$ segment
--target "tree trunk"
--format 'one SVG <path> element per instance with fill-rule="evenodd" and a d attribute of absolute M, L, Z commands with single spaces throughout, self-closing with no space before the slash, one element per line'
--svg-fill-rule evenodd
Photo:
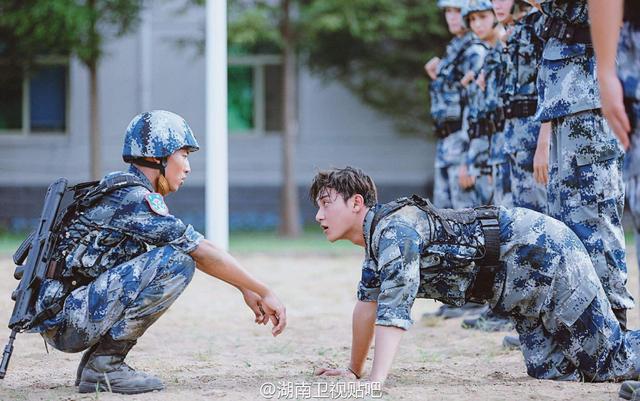
<path fill-rule="evenodd" d="M 290 24 L 290 0 L 283 0 L 282 4 L 283 12 L 282 30 L 284 46 L 283 57 L 283 88 L 284 104 L 283 111 L 284 115 L 283 152 L 283 178 L 280 234 L 287 237 L 299 237 L 301 233 L 300 211 L 298 201 L 297 187 L 295 177 L 295 144 L 298 130 L 297 113 L 297 91 L 296 87 L 297 81 L 295 42 Z"/>
<path fill-rule="evenodd" d="M 99 123 L 100 122 L 99 115 L 98 93 L 97 62 L 89 63 L 90 85 L 90 162 L 91 180 L 98 180 L 102 177 L 101 166 L 101 149 Z"/>

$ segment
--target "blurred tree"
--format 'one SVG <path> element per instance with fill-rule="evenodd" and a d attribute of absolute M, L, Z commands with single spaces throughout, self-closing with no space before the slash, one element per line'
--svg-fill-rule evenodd
<path fill-rule="evenodd" d="M 110 37 L 121 36 L 133 30 L 139 21 L 139 16 L 144 0 L 0 0 L 0 56 L 5 63 L 14 67 L 14 71 L 33 68 L 37 57 L 44 55 L 64 55 L 75 54 L 88 69 L 90 78 L 90 157 L 92 179 L 99 179 L 101 175 L 99 116 L 99 92 L 97 76 L 98 65 L 103 54 L 103 42 Z"/>
<path fill-rule="evenodd" d="M 283 233 L 291 235 L 299 224 L 295 221 L 298 211 L 293 166 L 294 148 L 297 126 L 295 111 L 295 62 L 296 54 L 314 72 L 328 79 L 340 81 L 368 105 L 392 117 L 400 131 L 416 134 L 426 134 L 429 130 L 427 83 L 422 67 L 428 58 L 441 53 L 449 37 L 436 1 L 412 0 L 285 0 L 279 2 L 264 0 L 231 0 L 229 10 L 229 39 L 231 51 L 256 53 L 271 52 L 276 49 L 283 54 L 285 107 L 284 160 Z M 291 2 L 294 6 L 294 13 L 290 12 Z"/>

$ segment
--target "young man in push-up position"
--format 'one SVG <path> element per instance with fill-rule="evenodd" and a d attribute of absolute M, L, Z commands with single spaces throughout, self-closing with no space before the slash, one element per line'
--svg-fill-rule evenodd
<path fill-rule="evenodd" d="M 358 300 L 353 313 L 353 338 L 350 364 L 344 369 L 318 369 L 317 375 L 364 377 L 364 366 L 371 343 L 375 335 L 375 353 L 369 381 L 385 382 L 402 335 L 412 324 L 410 313 L 415 298 L 430 298 L 458 306 L 468 301 L 487 302 L 492 310 L 512 316 L 519 334 L 528 374 L 540 379 L 600 381 L 620 380 L 637 377 L 640 366 L 640 331 L 623 331 L 614 314 L 586 250 L 577 236 L 561 222 L 532 210 L 522 208 L 486 207 L 456 210 L 434 208 L 428 200 L 415 196 L 379 205 L 374 181 L 361 170 L 347 167 L 317 173 L 311 185 L 310 196 L 319 209 L 315 217 L 330 242 L 346 239 L 365 248 L 362 277 L 358 287 Z"/>

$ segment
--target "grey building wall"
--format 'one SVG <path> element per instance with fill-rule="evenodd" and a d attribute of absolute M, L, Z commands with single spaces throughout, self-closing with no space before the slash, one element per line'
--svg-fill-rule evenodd
<path fill-rule="evenodd" d="M 397 134 L 391 120 L 378 114 L 364 105 L 337 82 L 323 82 L 302 68 L 299 75 L 299 136 L 297 140 L 296 179 L 302 196 L 315 171 L 322 168 L 352 165 L 362 168 L 373 176 L 381 191 L 381 200 L 387 200 L 406 192 L 425 192 L 432 179 L 434 145 L 424 138 L 411 138 Z M 76 59 L 70 61 L 70 85 L 68 134 L 61 136 L 0 136 L 0 225 L 19 228 L 39 212 L 41 197 L 47 184 L 62 175 L 75 182 L 89 179 L 89 106 L 88 73 Z M 150 108 L 171 110 L 185 116 L 204 147 L 205 109 L 205 59 L 191 47 L 179 47 L 178 39 L 200 39 L 204 23 L 204 9 L 194 8 L 178 13 L 182 5 L 180 1 L 158 1 L 150 11 L 151 37 L 151 67 Z M 278 195 L 281 182 L 281 137 L 276 135 L 248 136 L 231 135 L 229 141 L 230 223 L 235 227 L 276 225 L 278 217 Z M 141 34 L 137 33 L 107 43 L 105 55 L 99 71 L 103 169 L 104 173 L 125 168 L 120 156 L 123 133 L 130 119 L 141 110 Z M 202 228 L 204 196 L 204 151 L 192 155 L 192 173 L 183 189 L 167 199 L 174 213 Z M 314 214 L 303 196 L 303 215 L 308 222 Z"/>

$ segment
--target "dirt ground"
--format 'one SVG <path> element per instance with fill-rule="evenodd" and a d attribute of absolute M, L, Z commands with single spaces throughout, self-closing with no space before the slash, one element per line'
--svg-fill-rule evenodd
<path fill-rule="evenodd" d="M 273 287 L 287 306 L 289 325 L 285 333 L 274 340 L 267 328 L 253 324 L 252 316 L 235 289 L 200 273 L 169 311 L 141 338 L 127 360 L 133 367 L 159 375 L 166 384 L 166 391 L 127 397 L 105 393 L 79 395 L 72 384 L 80 354 L 67 354 L 51 349 L 46 353 L 42 339 L 36 334 L 20 335 L 15 343 L 15 349 L 6 378 L 0 382 L 0 400 L 255 400 L 261 400 L 260 388 L 265 383 L 293 383 L 319 386 L 313 372 L 315 368 L 333 364 L 343 366 L 348 362 L 351 331 L 351 311 L 355 301 L 355 290 L 359 277 L 361 252 L 356 249 L 336 254 L 305 253 L 253 254 L 237 255 L 246 268 Z M 418 300 L 412 313 L 417 324 L 406 333 L 382 398 L 390 400 L 617 400 L 618 384 L 594 384 L 541 381 L 528 378 L 520 351 L 506 351 L 501 347 L 502 333 L 486 333 L 460 329 L 460 319 L 420 321 L 423 312 L 435 310 L 438 306 L 434 301 Z M 0 258 L 0 322 L 7 322 L 12 306 L 9 295 L 15 286 L 9 256 L 5 255 Z M 638 273 L 634 254 L 629 254 L 630 284 L 633 293 L 638 294 Z M 630 327 L 638 327 L 638 310 L 632 310 Z M 3 347 L 9 332 L 0 331 L 0 346 Z"/>

